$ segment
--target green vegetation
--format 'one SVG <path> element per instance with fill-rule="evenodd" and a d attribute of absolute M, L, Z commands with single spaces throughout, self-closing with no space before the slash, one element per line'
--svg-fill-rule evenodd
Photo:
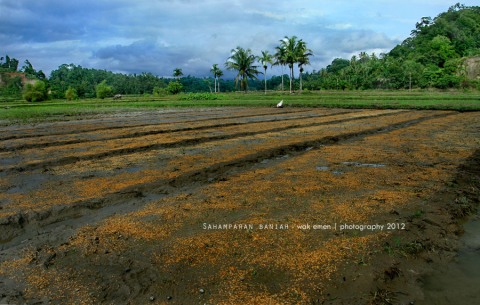
<path fill-rule="evenodd" d="M 45 82 L 41 81 L 37 81 L 33 84 L 26 84 L 23 94 L 23 97 L 26 101 L 31 102 L 37 102 L 44 101 L 48 99 L 48 93 L 47 88 Z"/>
<path fill-rule="evenodd" d="M 13 72 L 17 71 L 19 62 L 17 59 L 13 58 L 10 58 L 7 54 L 4 59 L 4 57 L 0 57 L 0 71 L 3 72 Z"/>
<path fill-rule="evenodd" d="M 65 98 L 69 101 L 73 100 L 78 99 L 78 95 L 76 89 L 71 87 L 70 87 L 66 90 L 65 94 Z"/>
<path fill-rule="evenodd" d="M 309 64 L 309 60 L 308 58 L 312 55 L 311 50 L 308 49 L 305 42 L 301 39 L 297 40 L 296 36 L 289 37 L 285 36 L 284 40 L 280 40 L 280 46 L 276 47 L 277 51 L 276 56 L 278 62 L 284 65 L 288 65 L 290 72 L 290 92 L 293 92 L 294 72 L 294 65 L 297 63 L 300 71 L 300 88 L 302 88 L 302 79 L 303 65 Z"/>
<path fill-rule="evenodd" d="M 0 120 L 33 122 L 47 120 L 63 120 L 65 116 L 86 115 L 125 111 L 149 110 L 164 107 L 211 107 L 234 106 L 261 107 L 272 107 L 272 111 L 276 111 L 273 107 L 283 98 L 285 107 L 329 107 L 352 108 L 401 109 L 425 109 L 471 111 L 480 111 L 480 101 L 476 93 L 416 91 L 358 91 L 354 92 L 330 91 L 306 92 L 302 94 L 274 93 L 266 95 L 262 92 L 252 93 L 226 93 L 218 94 L 210 93 L 184 94 L 161 96 L 124 96 L 121 100 L 105 99 L 83 99 L 67 102 L 63 100 L 52 100 L 41 103 L 28 103 L 23 101 L 15 102 L 0 102 Z"/>
<path fill-rule="evenodd" d="M 218 64 L 214 64 L 211 69 L 210 72 L 213 73 L 214 77 L 214 91 L 216 94 L 217 90 L 220 92 L 220 87 L 219 76 L 220 78 L 223 74 L 223 72 L 218 66 Z"/>
<path fill-rule="evenodd" d="M 113 96 L 113 89 L 111 86 L 107 85 L 106 80 L 103 80 L 101 83 L 96 86 L 96 97 L 102 99 Z"/>
<path fill-rule="evenodd" d="M 22 78 L 19 76 L 12 75 L 5 73 L 0 75 L 1 76 L 0 85 L 0 97 L 3 97 L 4 100 L 11 99 L 20 99 L 22 95 L 22 87 L 23 89 Z"/>
<path fill-rule="evenodd" d="M 252 53 L 251 49 L 245 49 L 241 47 L 236 48 L 231 50 L 231 55 L 225 64 L 228 70 L 234 70 L 239 72 L 235 78 L 235 86 L 237 89 L 237 85 L 240 84 L 240 90 L 247 92 L 248 88 L 248 79 L 257 79 L 257 74 L 262 73 L 257 70 L 258 66 L 254 65 L 256 58 Z"/>
<path fill-rule="evenodd" d="M 179 97 L 179 100 L 186 101 L 184 100 L 193 101 L 214 100 L 225 99 L 225 95 L 221 95 L 209 93 L 189 93 Z"/>
<path fill-rule="evenodd" d="M 176 82 L 170 82 L 166 88 L 166 91 L 171 94 L 173 95 L 177 94 L 181 92 L 183 88 L 183 85 L 178 81 L 174 81 Z"/>
<path fill-rule="evenodd" d="M 178 80 L 178 77 L 179 79 L 182 75 L 183 77 L 183 74 L 182 69 L 178 68 L 175 68 L 173 72 L 173 76 Z"/>
<path fill-rule="evenodd" d="M 258 59 L 260 62 L 264 69 L 264 73 L 265 95 L 267 92 L 267 77 L 266 79 L 267 73 L 268 64 L 273 65 L 273 63 L 274 57 L 267 51 L 261 51 L 262 55 L 258 57 Z"/>

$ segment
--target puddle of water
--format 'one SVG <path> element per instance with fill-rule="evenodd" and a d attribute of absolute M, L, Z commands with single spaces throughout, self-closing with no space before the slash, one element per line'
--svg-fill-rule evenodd
<path fill-rule="evenodd" d="M 31 173 L 27 176 L 20 175 L 15 178 L 9 183 L 14 186 L 10 188 L 5 192 L 9 194 L 22 193 L 30 192 L 42 188 L 44 182 L 49 181 L 50 177 L 48 174 L 37 174 Z"/>
<path fill-rule="evenodd" d="M 421 304 L 434 304 L 438 305 L 461 304 L 480 304 L 480 214 L 464 225 L 465 232 L 462 238 L 463 245 L 459 252 L 457 259 L 431 276 L 425 279 L 424 284 L 424 289 L 425 301 Z"/>
<path fill-rule="evenodd" d="M 316 170 L 319 171 L 330 171 L 330 170 L 329 166 L 316 166 Z M 336 170 L 332 170 L 331 173 L 334 175 L 340 175 L 344 174 L 344 172 Z"/>
<path fill-rule="evenodd" d="M 141 168 L 143 167 L 137 166 L 131 166 L 133 167 L 128 167 L 124 169 L 126 171 L 124 172 L 131 173 L 135 173 L 143 169 Z"/>
<path fill-rule="evenodd" d="M 20 157 L 9 157 L 5 158 L 5 157 L 0 159 L 0 166 L 8 166 L 20 164 L 22 163 Z"/>
<path fill-rule="evenodd" d="M 342 162 L 341 164 L 348 166 L 362 167 L 366 167 L 377 168 L 384 167 L 387 165 L 383 164 L 366 163 L 352 162 Z M 331 169 L 327 166 L 316 166 L 316 170 L 321 171 L 328 171 Z M 344 172 L 336 170 L 334 171 L 330 171 L 335 175 L 340 175 L 344 174 Z"/>
<path fill-rule="evenodd" d="M 350 162 L 342 162 L 343 165 L 351 166 L 362 167 L 370 167 L 375 168 L 384 167 L 387 165 L 383 164 L 368 163 Z"/>

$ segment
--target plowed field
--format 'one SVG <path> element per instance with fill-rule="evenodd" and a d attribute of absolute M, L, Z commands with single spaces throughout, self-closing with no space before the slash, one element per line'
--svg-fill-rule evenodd
<path fill-rule="evenodd" d="M 284 108 L 202 108 L 105 115 L 96 118 L 0 127 L 0 303 L 59 304 L 404 304 L 423 300 L 421 280 L 432 269 L 439 268 L 454 257 L 461 231 L 459 220 L 474 210 L 479 200 L 479 179 L 480 116 L 479 112 Z"/>

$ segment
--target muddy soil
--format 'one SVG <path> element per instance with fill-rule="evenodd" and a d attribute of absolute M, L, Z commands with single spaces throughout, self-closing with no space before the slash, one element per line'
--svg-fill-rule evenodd
<path fill-rule="evenodd" d="M 435 304 L 440 298 L 462 302 L 454 293 L 435 298 L 435 290 L 447 283 L 430 279 L 448 274 L 452 262 L 465 260 L 462 240 L 463 224 L 470 214 L 475 213 L 480 197 L 480 113 L 444 111 L 241 108 L 204 108 L 103 115 L 89 118 L 67 118 L 63 121 L 0 127 L 0 304 L 306 304 Z M 468 251 L 468 261 L 478 261 L 480 254 L 477 248 Z M 479 280 L 467 274 L 459 275 L 466 282 Z"/>

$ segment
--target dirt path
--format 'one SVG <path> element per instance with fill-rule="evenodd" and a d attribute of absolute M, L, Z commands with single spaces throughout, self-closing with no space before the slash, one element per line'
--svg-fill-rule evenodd
<path fill-rule="evenodd" d="M 427 302 L 420 287 L 423 276 L 455 257 L 461 226 L 457 223 L 479 204 L 479 179 L 480 115 L 476 112 L 380 110 L 220 108 L 142 113 L 24 126 L 2 127 L 0 154 L 0 303 L 44 302 L 98 304 L 229 304 L 236 302 L 259 304 L 400 304 Z"/>

